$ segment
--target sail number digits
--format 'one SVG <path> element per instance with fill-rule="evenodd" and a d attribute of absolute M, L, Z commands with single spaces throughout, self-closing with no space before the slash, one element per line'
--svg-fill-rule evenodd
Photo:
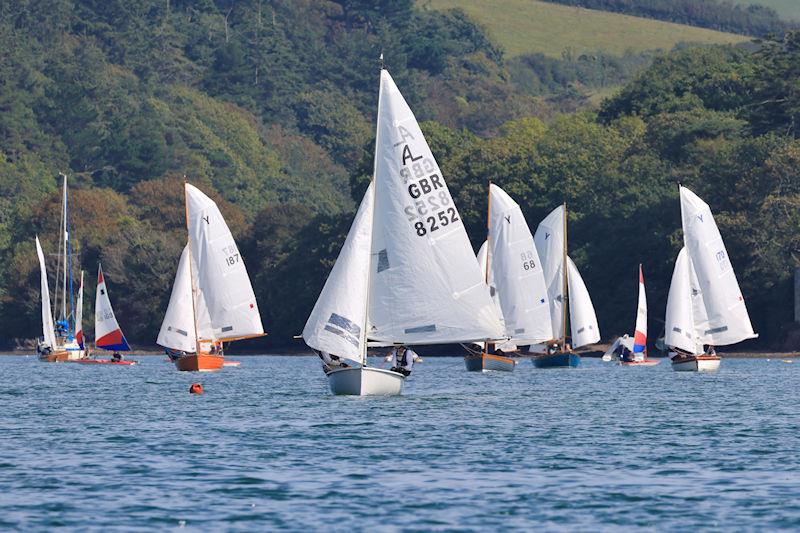
<path fill-rule="evenodd" d="M 228 266 L 233 266 L 240 261 L 240 258 L 237 247 L 233 244 L 223 247 L 221 251 L 222 251 L 225 261 Z"/>
<path fill-rule="evenodd" d="M 533 254 L 531 250 L 520 253 L 523 267 L 526 271 L 535 269 L 536 267 L 535 261 L 533 259 Z"/>
<path fill-rule="evenodd" d="M 427 157 L 412 158 L 412 164 L 401 168 L 400 175 L 407 187 L 407 191 L 413 203 L 405 207 L 404 211 L 408 219 L 413 225 L 414 230 L 418 236 L 425 236 L 460 220 L 449 193 L 432 160 Z"/>

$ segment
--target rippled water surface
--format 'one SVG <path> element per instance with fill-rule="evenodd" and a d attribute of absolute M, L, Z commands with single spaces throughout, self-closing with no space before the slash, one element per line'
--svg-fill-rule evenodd
<path fill-rule="evenodd" d="M 468 374 L 459 358 L 430 358 L 416 367 L 401 398 L 332 397 L 316 359 L 309 357 L 241 357 L 242 365 L 216 374 L 181 374 L 159 357 L 140 357 L 141 365 L 127 368 L 38 363 L 34 357 L 0 357 L 0 529 L 39 530 L 58 528 L 103 531 L 111 529 L 288 530 L 604 530 L 637 527 L 672 531 L 800 529 L 800 361 L 790 364 L 777 360 L 725 360 L 717 374 L 674 373 L 665 362 L 653 368 L 626 368 L 586 358 L 579 369 L 536 370 L 527 359 L 511 374 Z M 192 381 L 201 381 L 207 392 L 200 397 L 187 393 Z"/>

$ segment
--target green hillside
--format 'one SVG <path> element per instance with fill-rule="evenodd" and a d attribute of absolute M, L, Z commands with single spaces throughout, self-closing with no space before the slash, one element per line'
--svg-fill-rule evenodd
<path fill-rule="evenodd" d="M 746 41 L 748 37 L 688 26 L 617 14 L 527 0 L 422 0 L 420 5 L 433 9 L 459 8 L 484 25 L 495 42 L 503 47 L 509 57 L 530 53 L 541 52 L 552 57 L 560 57 L 565 49 L 570 48 L 577 53 L 600 50 L 615 54 L 621 54 L 628 50 L 672 49 L 679 42 L 705 43 L 734 43 Z"/>
<path fill-rule="evenodd" d="M 735 3 L 744 5 L 755 4 L 772 8 L 784 18 L 800 21 L 800 1 L 796 0 L 735 0 Z"/>

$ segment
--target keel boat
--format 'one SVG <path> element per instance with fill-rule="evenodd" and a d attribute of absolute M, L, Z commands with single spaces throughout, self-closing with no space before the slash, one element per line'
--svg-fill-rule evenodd
<path fill-rule="evenodd" d="M 255 296 L 245 265 L 230 231 L 215 202 L 193 185 L 184 183 L 188 242 L 181 255 L 168 307 L 157 340 L 180 371 L 216 371 L 224 367 L 223 343 L 238 340 L 263 336 L 264 332 Z"/>
<path fill-rule="evenodd" d="M 742 294 L 726 249 L 710 209 L 706 203 L 686 187 L 679 186 L 684 246 L 679 253 L 675 264 L 667 302 L 665 342 L 669 348 L 672 368 L 677 371 L 712 371 L 719 368 L 721 360 L 713 347 L 733 344 L 757 337 L 753 330 Z"/>
<path fill-rule="evenodd" d="M 304 328 L 302 336 L 308 346 L 317 351 L 335 355 L 347 365 L 326 370 L 330 391 L 337 395 L 396 395 L 401 393 L 406 376 L 402 372 L 372 367 L 367 362 L 367 342 L 382 346 L 462 343 L 503 338 L 504 331 L 447 185 L 413 114 L 388 72 L 381 68 L 373 179 L 366 191 L 344 244 Z"/>

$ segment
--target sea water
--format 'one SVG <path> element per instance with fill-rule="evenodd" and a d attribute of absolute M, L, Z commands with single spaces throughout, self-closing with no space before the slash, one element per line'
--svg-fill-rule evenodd
<path fill-rule="evenodd" d="M 331 397 L 317 358 L 278 356 L 241 357 L 242 365 L 213 374 L 180 373 L 159 357 L 140 357 L 140 366 L 110 367 L 39 363 L 34 357 L 0 357 L 0 529 L 101 531 L 124 530 L 266 531 L 279 529 L 311 531 L 544 530 L 589 531 L 640 528 L 674 531 L 800 529 L 800 361 L 790 364 L 777 359 L 724 360 L 718 373 L 674 373 L 666 361 L 652 368 L 628 368 L 585 358 L 579 369 L 536 370 L 528 359 L 521 361 L 513 373 L 466 373 L 461 358 L 429 358 L 417 365 L 400 398 Z M 189 395 L 189 384 L 201 381 L 206 394 Z"/>

